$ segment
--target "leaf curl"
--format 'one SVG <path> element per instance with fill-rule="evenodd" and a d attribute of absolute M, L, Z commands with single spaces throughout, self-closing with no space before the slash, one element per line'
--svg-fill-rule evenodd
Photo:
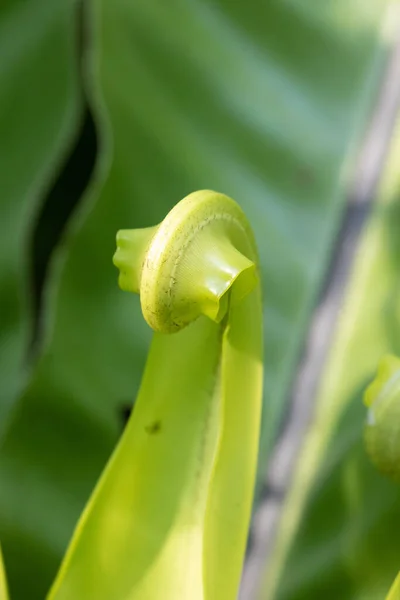
<path fill-rule="evenodd" d="M 78 524 L 65 559 L 48 600 L 95 600 L 235 600 L 238 591 L 250 516 L 258 450 L 262 389 L 262 316 L 257 252 L 251 229 L 240 207 L 228 197 L 211 191 L 200 191 L 190 195 L 177 204 L 159 226 L 143 230 L 120 232 L 114 261 L 120 270 L 120 287 L 140 294 L 143 315 L 155 332 L 137 401 L 124 434 L 101 478 Z"/>

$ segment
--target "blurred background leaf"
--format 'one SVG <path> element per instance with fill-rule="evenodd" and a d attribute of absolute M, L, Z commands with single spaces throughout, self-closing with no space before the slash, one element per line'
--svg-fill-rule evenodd
<path fill-rule="evenodd" d="M 91 185 L 54 254 L 45 288 L 51 289 L 39 315 L 45 325 L 46 346 L 8 428 L 0 452 L 0 532 L 13 600 L 42 598 L 51 581 L 80 512 L 124 425 L 124 416 L 136 395 L 151 333 L 141 317 L 138 299 L 119 292 L 111 262 L 117 229 L 154 225 L 179 199 L 195 189 L 212 188 L 232 196 L 242 205 L 255 229 L 260 251 L 264 286 L 265 348 L 265 403 L 261 468 L 265 467 L 266 452 L 275 438 L 307 322 L 325 269 L 344 203 L 350 156 L 362 132 L 376 90 L 387 47 L 379 32 L 386 1 L 328 0 L 252 2 L 174 0 L 167 5 L 160 0 L 92 0 L 84 13 L 84 78 L 81 84 L 87 92 L 98 133 L 97 163 Z M 9 167 L 12 182 L 23 176 L 30 180 L 31 156 L 39 156 L 36 146 L 26 145 L 36 129 L 27 125 L 19 144 L 29 158 Z M 58 58 L 56 47 L 64 37 L 51 19 L 54 42 L 32 74 L 53 61 L 57 62 L 57 77 L 69 76 L 71 66 Z M 34 125 L 58 130 L 47 114 Z M 27 244 L 27 234 L 18 230 L 18 243 Z M 17 262 L 19 280 L 26 282 L 26 273 Z M 17 139 L 10 120 L 7 138 Z M 54 157 L 55 150 L 48 140 L 45 152 Z M 74 4 L 54 4 L 67 13 Z M 26 104 L 27 89 L 17 97 Z M 43 92 L 43 106 L 52 98 Z M 57 207 L 57 194 L 52 194 L 51 203 Z"/>
<path fill-rule="evenodd" d="M 400 568 L 400 486 L 379 474 L 369 460 L 364 448 L 363 431 L 366 409 L 362 402 L 363 392 L 375 375 L 379 360 L 386 353 L 400 354 L 400 178 L 399 170 L 400 152 L 400 122 L 398 122 L 390 158 L 379 198 L 360 246 L 332 350 L 317 398 L 315 414 L 301 453 L 292 486 L 284 510 L 277 543 L 260 597 L 296 600 L 313 598 L 367 600 L 384 599 Z"/>
<path fill-rule="evenodd" d="M 26 381 L 31 355 L 30 351 L 34 332 L 34 299 L 31 293 L 34 264 L 34 229 L 44 196 L 50 187 L 55 173 L 77 131 L 81 107 L 77 62 L 77 39 L 76 7 L 74 2 L 37 0 L 30 2 L 7 0 L 0 5 L 0 188 L 1 192 L 0 213 L 0 426 L 1 436 L 12 403 Z"/>

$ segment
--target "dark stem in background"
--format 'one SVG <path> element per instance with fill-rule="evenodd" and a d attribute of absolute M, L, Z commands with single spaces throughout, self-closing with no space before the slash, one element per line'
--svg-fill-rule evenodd
<path fill-rule="evenodd" d="M 291 400 L 283 427 L 272 454 L 263 490 L 253 521 L 247 558 L 240 591 L 239 600 L 256 600 L 259 596 L 262 579 L 273 547 L 280 516 L 290 484 L 303 439 L 312 419 L 317 389 L 331 345 L 337 321 L 346 290 L 346 283 L 349 278 L 365 221 L 369 213 L 390 144 L 393 127 L 400 104 L 400 38 L 390 55 L 381 91 L 360 151 L 359 159 L 348 195 L 348 200 L 340 231 L 335 246 L 330 266 L 327 272 L 323 289 L 311 320 L 309 331 L 292 390 Z"/>

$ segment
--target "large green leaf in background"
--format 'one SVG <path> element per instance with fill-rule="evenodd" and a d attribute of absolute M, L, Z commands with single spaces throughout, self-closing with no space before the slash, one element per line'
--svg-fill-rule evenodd
<path fill-rule="evenodd" d="M 364 236 L 354 268 L 354 274 L 349 287 L 336 338 L 317 399 L 316 413 L 301 454 L 293 485 L 283 513 L 279 542 L 270 567 L 266 572 L 264 588 L 259 598 L 278 598 L 282 600 L 306 600 L 313 598 L 352 600 L 383 600 L 400 568 L 400 485 L 385 479 L 370 463 L 363 445 L 363 428 L 367 410 L 362 402 L 362 395 L 367 385 L 374 377 L 380 357 L 389 353 L 400 354 L 400 133 L 400 121 L 397 128 L 390 161 L 377 205 Z"/>
<path fill-rule="evenodd" d="M 55 262 L 51 284 L 59 290 L 49 314 L 55 319 L 51 337 L 0 451 L 0 531 L 13 599 L 41 599 L 53 576 L 79 514 L 122 428 L 120 409 L 135 396 L 151 334 L 139 316 L 138 300 L 119 292 L 111 261 L 117 229 L 144 226 L 156 223 L 181 198 L 194 189 L 213 188 L 229 194 L 243 206 L 256 232 L 261 256 L 265 298 L 266 377 L 264 447 L 273 439 L 307 317 L 321 278 L 344 199 L 343 166 L 352 142 L 361 129 L 377 82 L 377 71 L 384 52 L 378 33 L 385 1 L 369 0 L 367 4 L 349 0 L 225 2 L 142 0 L 94 0 L 91 4 L 91 90 L 101 139 L 99 168 L 82 211 L 75 218 L 76 235 L 70 238 L 66 263 Z"/>
<path fill-rule="evenodd" d="M 68 0 L 36 0 L 29 2 L 6 0 L 0 4 L 0 170 L 0 290 L 0 434 L 3 430 L 14 398 L 26 382 L 28 364 L 26 359 L 32 324 L 28 291 L 31 276 L 32 228 L 42 200 L 76 130 L 80 107 L 76 36 L 77 24 L 75 3 Z"/>

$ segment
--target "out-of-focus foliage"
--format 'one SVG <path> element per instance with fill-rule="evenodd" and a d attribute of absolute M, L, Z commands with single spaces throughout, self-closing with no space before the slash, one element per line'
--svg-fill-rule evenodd
<path fill-rule="evenodd" d="M 384 599 L 400 567 L 400 485 L 382 476 L 369 461 L 364 445 L 363 432 L 366 409 L 362 402 L 363 391 L 373 378 L 382 355 L 389 353 L 400 355 L 400 177 L 399 173 L 400 149 L 400 122 L 397 127 L 392 153 L 379 198 L 359 250 L 335 342 L 317 400 L 315 417 L 300 457 L 294 483 L 285 508 L 274 561 L 266 574 L 264 591 L 261 597 L 288 600 L 318 598 L 353 600 Z M 279 579 L 278 594 L 273 593 L 277 577 Z M 290 551 L 284 565 L 282 560 L 291 544 Z"/>
<path fill-rule="evenodd" d="M 322 275 L 342 209 L 348 151 L 364 125 L 385 50 L 379 35 L 381 17 L 387 2 L 380 0 L 303 0 L 260 2 L 162 0 L 94 0 L 86 5 L 83 26 L 85 82 L 99 135 L 98 162 L 91 184 L 46 281 L 44 319 L 47 342 L 24 395 L 18 397 L 21 357 L 26 355 L 29 320 L 27 311 L 29 242 L 34 212 L 56 173 L 67 140 L 73 137 L 76 125 L 78 64 L 74 65 L 78 14 L 73 1 L 7 1 L 0 13 L 1 44 L 0 65 L 2 103 L 1 139 L 7 158 L 1 162 L 2 202 L 2 302 L 8 302 L 0 314 L 2 343 L 0 371 L 5 382 L 1 408 L 16 402 L 16 410 L 0 445 L 0 532 L 13 600 L 42 598 L 52 579 L 79 514 L 122 429 L 121 409 L 135 397 L 151 334 L 140 318 L 136 300 L 118 292 L 112 260 L 115 232 L 122 227 L 141 227 L 158 222 L 176 201 L 194 189 L 213 188 L 231 195 L 243 206 L 255 229 L 262 262 L 266 351 L 265 374 L 264 451 L 274 437 L 304 329 Z"/>
<path fill-rule="evenodd" d="M 29 304 L 29 287 L 31 283 L 32 259 L 32 230 L 45 193 L 66 152 L 66 146 L 75 135 L 81 102 L 77 69 L 77 10 L 72 2 L 37 0 L 30 2 L 7 0 L 0 5 L 0 216 L 0 435 L 4 428 L 11 404 L 26 380 L 28 364 L 26 358 L 32 330 L 32 316 Z"/>

